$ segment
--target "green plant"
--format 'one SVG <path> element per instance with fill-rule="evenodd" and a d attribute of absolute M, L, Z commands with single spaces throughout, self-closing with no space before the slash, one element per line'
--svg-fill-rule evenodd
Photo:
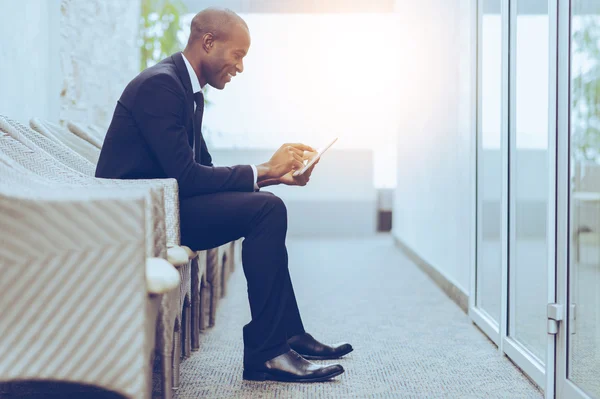
<path fill-rule="evenodd" d="M 140 47 L 141 51 L 141 70 L 148 68 L 164 58 L 176 52 L 181 50 L 184 44 L 179 41 L 178 34 L 182 30 L 181 21 L 181 16 L 187 12 L 185 5 L 179 0 L 142 0 L 141 11 L 140 37 L 141 41 Z"/>
<path fill-rule="evenodd" d="M 572 147 L 576 158 L 582 160 L 600 162 L 600 27 L 597 16 L 580 17 L 580 27 L 573 30 L 572 79 Z"/>
<path fill-rule="evenodd" d="M 183 31 L 182 20 L 182 16 L 187 13 L 187 9 L 184 3 L 180 0 L 142 0 L 141 9 L 140 36 L 141 65 L 140 66 L 141 71 L 157 63 L 161 60 L 174 53 L 181 50 L 185 45 L 181 40 L 181 32 Z M 205 106 L 210 106 L 211 102 L 208 99 L 208 85 L 203 88 Z"/>

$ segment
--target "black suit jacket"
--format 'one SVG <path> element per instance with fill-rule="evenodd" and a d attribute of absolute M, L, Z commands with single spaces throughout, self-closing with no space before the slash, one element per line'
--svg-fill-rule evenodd
<path fill-rule="evenodd" d="M 118 102 L 103 145 L 96 170 L 96 177 L 130 179 L 174 178 L 178 181 L 180 196 L 185 198 L 197 195 L 226 191 L 245 191 L 250 192 L 254 190 L 254 178 L 251 166 L 213 167 L 212 160 L 203 138 L 201 140 L 201 164 L 195 162 L 193 151 L 194 134 L 193 127 L 194 103 L 191 81 L 181 53 L 177 53 L 142 72 L 128 84 Z"/>

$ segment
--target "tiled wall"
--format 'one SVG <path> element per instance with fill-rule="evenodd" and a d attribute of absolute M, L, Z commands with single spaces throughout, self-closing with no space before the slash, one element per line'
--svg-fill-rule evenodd
<path fill-rule="evenodd" d="M 125 86 L 139 71 L 140 55 L 138 48 L 138 28 L 140 16 L 140 0 L 115 1 L 97 0 L 61 0 L 60 41 L 59 45 L 61 74 L 60 101 L 60 120 L 86 121 L 104 127 L 108 126 L 117 100 Z"/>

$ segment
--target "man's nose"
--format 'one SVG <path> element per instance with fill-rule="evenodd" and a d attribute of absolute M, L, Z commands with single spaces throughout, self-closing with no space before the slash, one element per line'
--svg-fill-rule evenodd
<path fill-rule="evenodd" d="M 236 69 L 238 73 L 242 73 L 244 69 L 243 61 L 240 61 L 240 62 L 236 64 Z"/>

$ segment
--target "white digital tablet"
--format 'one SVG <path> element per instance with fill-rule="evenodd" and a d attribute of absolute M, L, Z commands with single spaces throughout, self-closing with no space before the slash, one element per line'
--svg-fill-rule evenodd
<path fill-rule="evenodd" d="M 292 175 L 295 177 L 301 175 L 305 172 L 330 148 L 338 139 L 336 136 L 326 147 L 322 149 L 318 149 L 317 151 L 317 155 L 316 155 L 309 161 L 305 164 L 304 168 L 300 169 L 302 170 L 298 170 Z"/>

